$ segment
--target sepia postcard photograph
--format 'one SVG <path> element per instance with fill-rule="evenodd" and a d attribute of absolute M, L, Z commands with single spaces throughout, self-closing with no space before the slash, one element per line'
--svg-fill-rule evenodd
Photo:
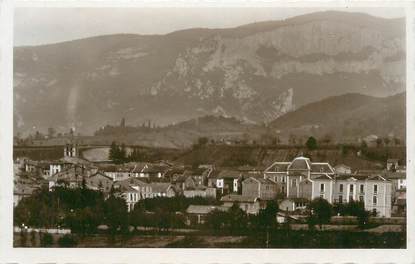
<path fill-rule="evenodd" d="M 226 249 L 344 249 L 407 249 L 407 174 L 411 172 L 407 165 L 407 71 L 408 11 L 404 5 L 386 6 L 315 6 L 143 6 L 59 6 L 19 5 L 13 8 L 12 71 L 12 177 L 10 207 L 13 249 L 36 248 L 103 248 Z"/>

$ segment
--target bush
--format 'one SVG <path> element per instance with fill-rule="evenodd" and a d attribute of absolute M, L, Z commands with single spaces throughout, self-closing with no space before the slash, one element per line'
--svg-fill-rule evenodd
<path fill-rule="evenodd" d="M 61 247 L 75 247 L 78 243 L 77 239 L 72 235 L 68 234 L 63 235 L 65 236 L 59 238 L 58 241 L 58 245 Z"/>
<path fill-rule="evenodd" d="M 322 198 L 314 198 L 308 206 L 309 210 L 311 210 L 312 214 L 311 216 L 313 221 L 319 225 L 321 230 L 323 224 L 325 224 L 329 223 L 332 215 L 332 205 L 326 200 Z"/>
<path fill-rule="evenodd" d="M 317 148 L 317 140 L 313 137 L 309 137 L 306 143 L 306 147 L 310 150 L 318 149 Z"/>
<path fill-rule="evenodd" d="M 53 237 L 52 235 L 48 233 L 44 233 L 44 234 L 40 236 L 40 241 L 41 247 L 48 247 L 52 246 L 54 241 L 53 242 Z"/>

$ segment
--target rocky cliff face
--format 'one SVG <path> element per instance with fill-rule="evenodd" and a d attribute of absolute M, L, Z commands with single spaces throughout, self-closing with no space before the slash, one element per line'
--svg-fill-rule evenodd
<path fill-rule="evenodd" d="M 247 122 L 268 122 L 303 105 L 331 96 L 354 92 L 375 96 L 388 96 L 405 90 L 405 21 L 401 19 L 387 20 L 360 14 L 333 12 L 322 12 L 280 21 L 258 23 L 231 29 L 212 30 L 204 29 L 192 29 L 159 36 L 114 35 L 37 47 L 23 47 L 15 49 L 15 123 L 17 131 L 27 132 L 34 126 L 42 131 L 51 126 L 63 129 L 73 126 L 84 132 L 89 132 L 108 122 L 114 122 L 124 116 L 135 124 L 150 119 L 159 124 L 176 122 L 207 114 L 217 114 L 236 117 Z"/>

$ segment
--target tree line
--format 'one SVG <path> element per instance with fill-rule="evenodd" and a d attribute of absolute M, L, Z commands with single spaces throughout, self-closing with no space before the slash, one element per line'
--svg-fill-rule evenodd
<path fill-rule="evenodd" d="M 161 230 L 183 227 L 185 223 L 184 212 L 190 204 L 203 205 L 215 205 L 219 203 L 217 200 L 198 197 L 192 198 L 188 198 L 181 196 L 169 198 L 163 197 L 142 200 L 137 203 L 132 211 L 128 212 L 125 200 L 116 193 L 112 192 L 109 197 L 105 197 L 102 192 L 88 189 L 84 187 L 80 188 L 56 187 L 53 191 L 43 188 L 36 191 L 29 197 L 23 198 L 14 210 L 14 225 L 19 226 L 23 225 L 31 227 L 46 228 L 68 228 L 75 233 L 85 234 L 96 233 L 99 225 L 106 225 L 110 234 L 120 233 L 126 233 L 130 225 L 134 226 L 155 227 Z"/>
<path fill-rule="evenodd" d="M 144 151 L 138 147 L 134 147 L 130 152 L 124 143 L 118 144 L 114 141 L 111 144 L 108 156 L 108 159 L 113 161 L 116 164 L 121 164 L 129 162 L 147 161 L 156 161 L 162 159 L 162 152 L 159 150 L 154 150 L 150 152 Z"/>

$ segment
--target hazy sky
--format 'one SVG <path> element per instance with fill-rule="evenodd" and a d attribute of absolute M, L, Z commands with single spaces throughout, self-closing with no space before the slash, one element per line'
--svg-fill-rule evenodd
<path fill-rule="evenodd" d="M 233 8 L 134 8 L 58 8 L 33 7 L 29 8 L 16 8 L 14 22 L 14 46 L 45 44 L 100 35 L 120 33 L 153 34 L 163 34 L 182 29 L 197 27 L 212 28 L 220 28 L 233 27 L 254 22 L 270 20 L 278 20 L 307 13 L 328 10 L 327 8 Z M 381 17 L 389 18 L 404 17 L 404 9 L 390 8 L 343 8 L 329 9 L 343 11 L 362 12 Z"/>

